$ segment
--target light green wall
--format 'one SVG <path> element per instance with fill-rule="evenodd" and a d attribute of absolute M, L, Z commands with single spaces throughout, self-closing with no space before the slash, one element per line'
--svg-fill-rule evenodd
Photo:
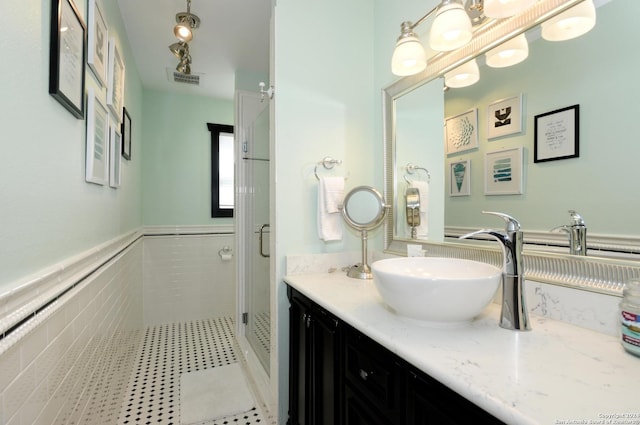
<path fill-rule="evenodd" d="M 211 218 L 211 139 L 206 123 L 213 123 L 233 125 L 234 101 L 187 95 L 176 95 L 147 89 L 144 93 L 142 123 L 144 134 L 142 154 L 143 184 L 143 222 L 145 226 L 164 225 L 188 225 L 227 224 L 234 223 L 232 218 Z"/>
<path fill-rule="evenodd" d="M 275 213 L 275 256 L 277 323 L 279 335 L 278 366 L 280 421 L 286 420 L 288 362 L 287 319 L 288 303 L 282 281 L 286 255 L 359 250 L 359 235 L 345 229 L 343 241 L 326 243 L 317 238 L 317 181 L 313 173 L 315 164 L 327 155 L 344 161 L 332 173 L 348 175 L 347 189 L 359 185 L 380 182 L 381 163 L 371 163 L 370 158 L 382 148 L 380 142 L 374 139 L 374 103 L 380 99 L 373 87 L 373 4 L 367 0 L 308 2 L 296 0 L 278 0 L 275 10 L 274 59 L 274 73 L 271 79 L 276 88 L 275 101 L 275 151 L 272 162 L 275 172 L 275 188 L 273 209 Z"/>
<path fill-rule="evenodd" d="M 630 212 L 640 209 L 636 172 L 640 150 L 633 124 L 637 118 L 638 95 L 640 91 L 637 75 L 640 59 L 636 53 L 637 28 L 629 18 L 640 12 L 640 2 L 615 1 L 598 8 L 598 23 L 593 30 L 579 38 L 562 42 L 550 42 L 540 39 L 530 44 L 530 55 L 527 60 L 510 68 L 496 69 L 481 67 L 481 82 L 468 88 L 451 90 L 447 93 L 446 117 L 454 115 L 478 106 L 480 150 L 449 157 L 448 161 L 471 158 L 472 184 L 470 197 L 446 198 L 446 224 L 450 226 L 482 227 L 496 225 L 495 219 L 481 214 L 481 210 L 504 211 L 519 219 L 524 229 L 545 231 L 569 222 L 568 209 L 575 209 L 584 217 L 591 234 L 637 235 L 640 230 L 633 220 L 628 219 Z M 579 145 L 580 157 L 543 163 L 534 163 L 534 116 L 576 104 L 580 105 Z M 484 196 L 484 152 L 524 145 L 524 195 Z M 486 108 L 491 102 L 524 93 L 524 130 L 521 134 L 488 141 L 486 137 Z"/>
<path fill-rule="evenodd" d="M 265 82 L 267 89 L 269 86 L 269 78 L 268 74 L 263 73 L 244 70 L 238 70 L 235 75 L 235 90 L 243 90 L 251 92 L 259 92 L 260 89 L 259 84 L 261 82 Z"/>
<path fill-rule="evenodd" d="M 17 285 L 28 276 L 141 225 L 140 142 L 143 132 L 138 125 L 133 128 L 133 160 L 122 163 L 122 187 L 117 189 L 86 183 L 84 179 L 86 121 L 76 119 L 48 93 L 51 1 L 22 0 L 0 2 L 0 48 L 5 58 L 0 85 L 1 96 L 0 111 L 2 126 L 0 165 L 0 294 Z M 126 65 L 125 105 L 134 119 L 141 117 L 142 89 L 115 0 L 103 3 L 111 37 L 115 36 Z M 91 71 L 87 70 L 87 86 L 97 87 Z M 77 5 L 86 21 L 86 2 L 80 0 Z M 101 95 L 104 101 L 106 93 L 103 89 Z"/>

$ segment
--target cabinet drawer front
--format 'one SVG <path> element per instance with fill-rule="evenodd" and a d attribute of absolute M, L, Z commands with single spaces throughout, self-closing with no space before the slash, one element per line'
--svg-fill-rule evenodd
<path fill-rule="evenodd" d="M 362 335 L 351 330 L 347 332 L 346 343 L 346 357 L 345 365 L 346 379 L 374 405 L 380 408 L 384 414 L 392 418 L 399 418 L 402 412 L 401 403 L 401 394 L 402 374 L 401 367 L 394 355 L 381 347 L 377 343 Z"/>
<path fill-rule="evenodd" d="M 359 399 L 359 395 L 352 391 L 348 384 L 345 390 L 345 416 L 344 425 L 397 425 L 397 422 L 391 422 L 386 419 L 371 406 L 361 402 Z"/>

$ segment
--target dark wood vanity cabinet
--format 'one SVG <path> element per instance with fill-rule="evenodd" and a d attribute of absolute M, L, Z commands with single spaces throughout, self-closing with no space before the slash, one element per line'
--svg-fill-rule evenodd
<path fill-rule="evenodd" d="M 296 291 L 289 287 L 288 292 L 290 303 L 290 358 L 289 425 L 333 425 L 340 424 L 342 391 L 341 351 L 342 323 L 335 317 Z"/>
<path fill-rule="evenodd" d="M 293 288 L 287 287 L 290 305 L 290 352 L 289 425 L 335 424 L 362 425 L 493 424 L 503 423 L 436 380 L 428 376 L 387 349 L 323 309 Z"/>

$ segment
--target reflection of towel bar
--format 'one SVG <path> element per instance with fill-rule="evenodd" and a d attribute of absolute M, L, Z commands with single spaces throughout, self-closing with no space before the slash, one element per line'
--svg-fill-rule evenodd
<path fill-rule="evenodd" d="M 342 164 L 342 160 L 338 160 L 332 158 L 328 156 L 324 158 L 323 159 L 323 160 L 316 164 L 314 169 L 314 173 L 317 180 L 321 180 L 318 174 L 318 166 L 321 165 L 326 169 L 328 170 L 333 169 L 336 164 L 338 165 Z"/>
<path fill-rule="evenodd" d="M 426 168 L 418 166 L 414 164 L 410 163 L 408 163 L 405 168 L 406 172 L 404 176 L 405 181 L 409 184 L 411 183 L 411 182 L 408 177 L 409 174 L 413 174 L 416 173 L 416 170 L 421 170 L 425 172 L 427 176 L 427 182 L 430 182 L 430 173 Z"/>

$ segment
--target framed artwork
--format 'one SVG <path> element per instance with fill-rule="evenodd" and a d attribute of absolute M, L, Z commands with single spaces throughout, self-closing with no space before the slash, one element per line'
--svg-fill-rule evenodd
<path fill-rule="evenodd" d="M 487 108 L 487 138 L 492 139 L 522 132 L 523 126 L 522 113 L 523 99 L 523 95 L 521 94 L 509 98 L 498 100 L 490 104 Z"/>
<path fill-rule="evenodd" d="M 94 90 L 91 86 L 88 91 L 87 106 L 87 112 L 86 163 L 85 162 L 86 173 L 85 178 L 87 182 L 103 185 L 107 183 L 109 176 L 108 172 L 109 122 L 109 113 L 107 109 L 96 95 Z"/>
<path fill-rule="evenodd" d="M 108 31 L 107 24 L 102 13 L 101 7 L 97 0 L 88 0 L 88 48 L 87 63 L 102 87 L 107 85 L 108 45 Z"/>
<path fill-rule="evenodd" d="M 470 181 L 471 177 L 470 160 L 462 160 L 450 163 L 450 183 L 449 192 L 450 196 L 470 196 Z"/>
<path fill-rule="evenodd" d="M 125 72 L 124 62 L 123 61 L 114 38 L 110 38 L 109 43 L 108 85 L 107 90 L 107 104 L 113 113 L 116 119 L 120 120 L 120 113 L 123 107 L 124 92 Z"/>
<path fill-rule="evenodd" d="M 122 140 L 120 126 L 116 125 L 117 121 L 113 120 L 110 125 L 109 152 L 109 186 L 113 188 L 118 188 L 121 184 L 121 160 Z"/>
<path fill-rule="evenodd" d="M 522 194 L 523 168 L 523 147 L 518 147 L 485 153 L 485 195 L 501 195 Z"/>
<path fill-rule="evenodd" d="M 478 135 L 477 112 L 477 108 L 473 109 L 458 115 L 446 118 L 445 123 L 446 153 L 453 154 L 470 150 L 478 147 Z"/>
<path fill-rule="evenodd" d="M 122 155 L 125 159 L 130 160 L 131 158 L 131 141 L 132 137 L 131 132 L 131 119 L 129 114 L 125 107 L 123 109 L 123 115 L 121 128 L 122 146 Z"/>
<path fill-rule="evenodd" d="M 84 119 L 85 111 L 84 95 L 85 89 L 86 28 L 85 24 L 72 0 L 52 0 L 50 48 L 49 93 L 78 119 Z"/>
<path fill-rule="evenodd" d="M 535 131 L 534 129 L 534 163 L 579 157 L 579 104 L 567 107 L 534 116 Z"/>

